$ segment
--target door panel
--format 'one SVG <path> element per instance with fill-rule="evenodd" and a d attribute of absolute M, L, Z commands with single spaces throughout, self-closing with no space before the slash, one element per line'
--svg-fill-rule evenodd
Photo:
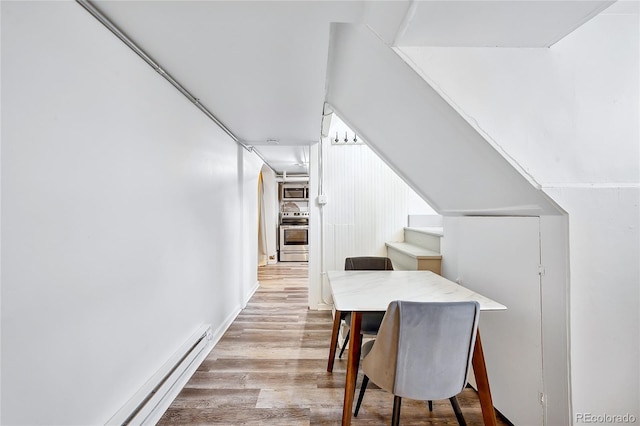
<path fill-rule="evenodd" d="M 507 311 L 497 312 L 486 312 L 481 314 L 480 327 L 494 403 L 497 409 L 516 425 L 543 425 L 543 410 L 539 399 L 542 388 L 542 356 L 540 282 L 539 269 L 540 259 L 539 218 L 527 217 L 467 217 L 457 219 L 456 239 L 453 249 L 457 259 L 458 278 L 463 285 L 497 301 L 507 306 Z"/>

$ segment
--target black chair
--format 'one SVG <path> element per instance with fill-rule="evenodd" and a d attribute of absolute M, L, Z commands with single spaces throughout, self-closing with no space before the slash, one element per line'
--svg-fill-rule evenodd
<path fill-rule="evenodd" d="M 391 259 L 384 257 L 362 256 L 364 257 L 350 257 L 345 259 L 345 270 L 394 270 Z M 371 313 L 366 313 L 362 315 L 361 331 L 361 335 L 376 335 L 385 312 L 373 312 Z M 339 354 L 339 358 L 341 358 L 349 341 L 350 333 L 350 327 L 351 319 L 350 312 L 341 312 L 341 320 L 345 321 L 348 328 L 342 347 Z M 335 341 L 331 343 L 336 347 L 337 343 L 337 335 Z"/>
<path fill-rule="evenodd" d="M 349 257 L 345 259 L 345 270 L 394 270 L 392 263 L 390 259 L 386 257 L 379 257 L 366 256 L 362 257 Z"/>

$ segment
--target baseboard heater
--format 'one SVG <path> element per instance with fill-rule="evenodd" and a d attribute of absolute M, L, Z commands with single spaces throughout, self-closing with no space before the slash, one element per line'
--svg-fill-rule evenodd
<path fill-rule="evenodd" d="M 169 360 L 105 425 L 114 426 L 155 425 L 177 395 L 206 356 L 211 348 L 212 344 L 212 332 L 210 326 L 203 326 L 196 331 Z"/>

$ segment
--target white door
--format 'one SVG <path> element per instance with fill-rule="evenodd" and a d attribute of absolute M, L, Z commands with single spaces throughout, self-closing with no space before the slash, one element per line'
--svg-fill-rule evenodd
<path fill-rule="evenodd" d="M 539 268 L 540 260 L 539 217 L 469 217 L 455 219 L 456 227 L 454 252 L 457 256 L 457 274 L 461 284 L 507 306 L 507 311 L 481 314 L 480 327 L 494 405 L 503 414 L 515 425 L 543 425 L 543 408 L 539 398 L 543 389 L 542 376 L 542 352 L 540 282 Z"/>

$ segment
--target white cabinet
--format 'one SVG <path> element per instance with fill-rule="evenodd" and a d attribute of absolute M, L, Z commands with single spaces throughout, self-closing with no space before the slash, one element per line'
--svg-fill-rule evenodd
<path fill-rule="evenodd" d="M 507 306 L 507 311 L 481 313 L 480 327 L 494 404 L 514 425 L 543 425 L 543 408 L 539 398 L 543 389 L 540 281 L 539 269 L 540 261 L 540 223 L 538 217 L 458 217 L 445 219 L 442 251 L 444 276 Z"/>

